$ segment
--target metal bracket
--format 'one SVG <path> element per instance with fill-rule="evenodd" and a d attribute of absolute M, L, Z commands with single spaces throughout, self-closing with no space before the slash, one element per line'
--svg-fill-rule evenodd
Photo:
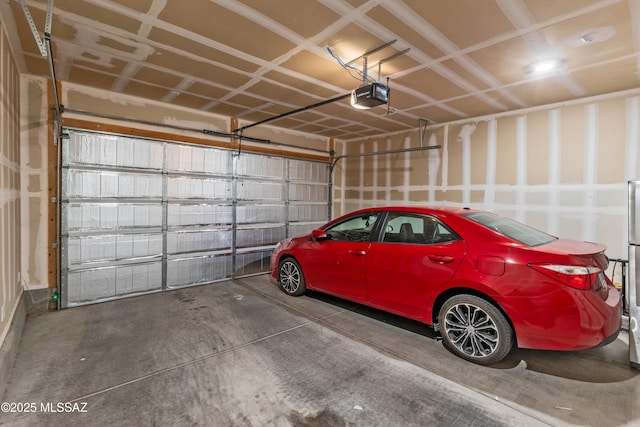
<path fill-rule="evenodd" d="M 398 39 L 394 39 L 377 47 L 366 52 L 360 56 L 344 64 L 348 66 L 357 61 L 361 59 L 363 60 L 362 79 L 362 83 L 366 85 L 368 78 L 368 56 L 394 44 Z"/>
<path fill-rule="evenodd" d="M 380 60 L 378 63 L 378 81 L 380 81 L 381 77 L 381 68 L 382 64 L 391 60 L 397 57 L 405 54 L 409 52 L 411 48 L 407 48 L 394 54 L 390 56 Z"/>
<path fill-rule="evenodd" d="M 424 147 L 424 139 L 426 132 L 426 130 L 430 122 L 429 120 L 421 118 L 419 118 L 419 135 L 420 147 Z"/>
<path fill-rule="evenodd" d="M 397 42 L 397 38 L 392 40 L 366 52 L 360 56 L 346 63 L 345 65 L 348 66 L 357 61 L 363 59 L 362 79 L 362 83 L 366 84 L 369 77 L 368 74 L 368 57 L 373 54 L 378 52 L 392 45 Z M 397 57 L 405 54 L 409 52 L 411 48 L 407 48 L 403 50 L 395 53 L 390 56 L 380 60 L 377 65 L 378 71 L 377 81 L 380 81 L 381 77 L 381 68 L 382 64 L 391 60 Z"/>
<path fill-rule="evenodd" d="M 37 45 L 40 52 L 41 56 L 46 58 L 48 55 L 48 50 L 43 39 L 42 39 L 33 19 L 26 4 L 25 0 L 19 0 L 20 6 L 21 6 Z M 50 34 L 51 24 L 52 20 L 53 4 L 53 0 L 48 0 L 45 27 L 44 34 Z"/>
<path fill-rule="evenodd" d="M 424 146 L 401 149 L 390 150 L 375 152 L 354 154 L 342 155 L 333 158 L 332 162 L 330 166 L 330 172 L 332 173 L 333 170 L 338 161 L 345 158 L 349 158 L 362 157 L 382 155 L 395 154 L 400 154 L 417 151 L 422 151 L 426 150 L 439 149 L 443 147 L 440 145 L 435 145 L 431 146 Z"/>

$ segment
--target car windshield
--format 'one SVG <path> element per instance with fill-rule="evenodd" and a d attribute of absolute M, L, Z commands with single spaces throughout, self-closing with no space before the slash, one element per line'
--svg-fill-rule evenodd
<path fill-rule="evenodd" d="M 487 212 L 476 212 L 462 215 L 473 221 L 529 247 L 534 247 L 549 243 L 557 239 L 557 238 L 518 222 Z"/>

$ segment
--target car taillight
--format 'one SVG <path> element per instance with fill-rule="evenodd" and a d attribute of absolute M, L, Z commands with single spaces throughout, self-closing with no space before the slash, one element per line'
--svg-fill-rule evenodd
<path fill-rule="evenodd" d="M 545 264 L 530 264 L 531 267 L 540 272 L 559 281 L 564 284 L 577 289 L 587 290 L 591 289 L 595 279 L 602 270 L 597 267 L 575 266 L 567 265 Z"/>

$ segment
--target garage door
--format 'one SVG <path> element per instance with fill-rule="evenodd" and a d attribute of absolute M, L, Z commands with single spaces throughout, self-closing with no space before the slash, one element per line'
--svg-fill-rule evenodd
<path fill-rule="evenodd" d="M 61 243 L 61 304 L 63 308 L 147 293 L 214 282 L 231 278 L 268 272 L 270 252 L 278 241 L 288 236 L 304 233 L 325 222 L 329 211 L 329 167 L 326 163 L 94 132 L 65 129 L 62 148 Z"/>

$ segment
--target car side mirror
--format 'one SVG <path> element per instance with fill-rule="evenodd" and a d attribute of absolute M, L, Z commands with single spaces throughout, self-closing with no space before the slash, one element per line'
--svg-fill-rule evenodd
<path fill-rule="evenodd" d="M 316 241 L 320 241 L 329 240 L 330 236 L 323 230 L 317 229 L 312 231 L 311 235 L 312 239 Z"/>

